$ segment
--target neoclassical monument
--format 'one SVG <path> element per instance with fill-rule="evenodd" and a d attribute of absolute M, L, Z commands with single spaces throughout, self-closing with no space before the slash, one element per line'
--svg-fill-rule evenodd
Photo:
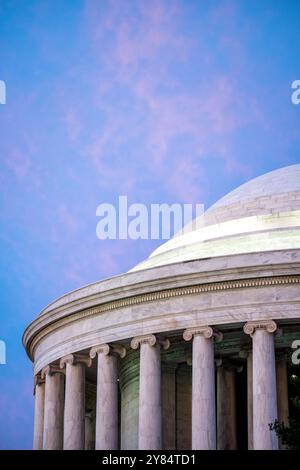
<path fill-rule="evenodd" d="M 224 197 L 206 211 L 202 227 L 175 237 L 160 247 L 146 260 L 125 274 L 80 288 L 63 296 L 46 307 L 24 332 L 23 343 L 34 365 L 35 393 L 34 449 L 238 449 L 277 449 L 279 445 L 276 435 L 267 426 L 277 418 L 285 422 L 289 413 L 288 378 L 295 368 L 291 361 L 291 345 L 300 335 L 300 165 L 293 165 L 264 175 L 246 183 Z"/>

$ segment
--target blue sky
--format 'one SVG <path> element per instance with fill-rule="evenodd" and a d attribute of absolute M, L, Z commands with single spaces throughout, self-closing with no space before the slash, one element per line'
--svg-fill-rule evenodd
<path fill-rule="evenodd" d="M 124 272 L 143 259 L 158 245 L 159 241 L 97 240 L 95 208 L 102 202 L 116 203 L 119 195 L 128 195 L 128 202 L 157 203 L 203 203 L 208 206 L 231 189 L 251 178 L 279 167 L 300 162 L 300 107 L 291 104 L 291 83 L 299 78 L 300 6 L 299 1 L 267 0 L 262 1 L 132 0 L 62 0 L 58 1 L 0 0 L 0 77 L 7 85 L 7 104 L 0 106 L 0 206 L 1 214 L 0 245 L 1 267 L 0 297 L 1 301 L 0 338 L 7 343 L 7 365 L 0 365 L 0 448 L 31 448 L 33 423 L 32 368 L 20 342 L 23 330 L 45 305 L 58 296 L 82 285 Z"/>

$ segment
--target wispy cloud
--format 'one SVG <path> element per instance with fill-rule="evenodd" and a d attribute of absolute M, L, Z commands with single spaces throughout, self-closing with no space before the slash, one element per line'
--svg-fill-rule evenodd
<path fill-rule="evenodd" d="M 186 63 L 196 58 L 205 66 L 210 59 L 209 54 L 197 57 L 197 50 L 204 51 L 203 37 L 210 27 L 217 27 L 223 19 L 224 8 L 230 11 L 231 18 L 235 18 L 236 10 L 229 1 L 223 8 L 216 8 L 207 17 L 207 24 L 203 23 L 202 37 L 187 36 L 183 29 L 184 14 L 182 2 L 166 2 L 157 0 L 151 3 L 151 9 L 148 2 L 106 2 L 105 7 L 98 9 L 93 1 L 86 1 L 86 22 L 97 66 L 94 80 L 96 84 L 95 99 L 105 118 L 105 122 L 99 126 L 86 149 L 86 156 L 91 159 L 96 169 L 110 181 L 114 180 L 110 164 L 122 155 L 128 161 L 128 175 L 133 167 L 135 174 L 130 176 L 135 185 L 140 176 L 138 162 L 142 159 L 145 171 L 153 175 L 159 175 L 161 183 L 170 196 L 178 195 L 178 184 L 185 199 L 203 198 L 200 187 L 197 188 L 197 172 L 201 178 L 201 159 L 211 154 L 220 159 L 220 163 L 233 169 L 239 166 L 231 151 L 231 137 L 239 128 L 263 118 L 257 102 L 242 88 L 233 74 L 216 73 L 213 67 L 205 72 L 199 67 L 199 86 L 194 80 L 190 90 L 187 85 L 188 73 L 185 69 Z M 243 47 L 235 34 L 235 28 L 230 23 L 219 39 L 218 48 L 236 47 L 242 56 Z M 130 156 L 125 154 L 124 147 L 129 143 L 133 144 L 136 140 L 139 150 L 130 149 Z M 185 142 L 180 151 L 175 145 L 181 136 Z M 176 180 L 177 186 L 165 183 L 167 177 L 169 181 Z M 122 175 L 122 164 L 119 170 Z M 131 8 L 128 16 L 129 3 Z M 181 167 L 186 171 L 180 172 Z"/>

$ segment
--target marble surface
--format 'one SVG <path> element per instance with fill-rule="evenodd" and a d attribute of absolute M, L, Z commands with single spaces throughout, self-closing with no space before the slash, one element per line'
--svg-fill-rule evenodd
<path fill-rule="evenodd" d="M 45 397 L 44 420 L 43 449 L 48 450 L 59 450 L 63 449 L 63 430 L 64 408 L 64 376 L 60 373 L 47 373 L 45 380 Z"/>
<path fill-rule="evenodd" d="M 97 394 L 96 434 L 96 449 L 101 450 L 114 450 L 118 449 L 118 380 L 118 359 L 115 355 L 100 353 L 98 353 Z"/>
<path fill-rule="evenodd" d="M 184 295 L 185 286 L 206 285 L 210 283 L 220 283 L 250 279 L 262 279 L 286 276 L 300 276 L 300 254 L 299 250 L 285 251 L 217 258 L 174 265 L 127 274 L 80 289 L 63 297 L 51 305 L 28 326 L 23 338 L 24 344 L 34 362 L 35 373 L 39 372 L 43 367 L 65 355 L 106 342 L 122 341 L 136 335 L 180 330 L 197 325 L 209 323 L 213 325 L 232 324 L 240 324 L 252 319 L 269 318 L 286 321 L 292 321 L 300 318 L 300 301 L 299 284 L 262 286 L 239 289 L 232 289 Z M 182 290 L 182 294 L 159 299 L 160 292 L 165 292 L 169 289 Z M 102 306 L 119 300 L 120 304 L 111 309 L 101 311 Z M 136 304 L 122 305 L 123 300 L 138 299 Z M 149 295 L 149 299 L 139 305 L 139 297 Z M 152 293 L 156 294 L 155 300 L 151 300 Z"/>
<path fill-rule="evenodd" d="M 216 450 L 216 425 L 215 402 L 215 380 L 214 359 L 213 338 L 206 338 L 202 335 L 195 335 L 193 339 L 192 374 L 192 450 Z"/>
<path fill-rule="evenodd" d="M 256 328 L 252 334 L 253 342 L 253 446 L 254 450 L 278 450 L 278 439 L 274 431 L 270 431 L 268 425 L 276 420 L 278 415 L 277 406 L 276 374 L 275 365 L 274 333 L 269 332 L 264 328 Z"/>
<path fill-rule="evenodd" d="M 45 390 L 45 382 L 41 383 L 36 385 L 35 388 L 35 397 L 34 420 L 34 435 L 33 450 L 43 450 L 43 440 L 44 418 L 44 412 Z"/>
<path fill-rule="evenodd" d="M 65 402 L 64 413 L 64 433 L 63 446 L 64 450 L 82 450 L 85 446 L 85 364 L 81 363 L 74 364 L 66 362 Z"/>
<path fill-rule="evenodd" d="M 162 420 L 161 397 L 161 371 L 160 346 L 157 342 L 154 344 L 150 341 L 142 341 L 140 343 L 140 361 L 139 396 L 139 425 L 138 446 L 139 450 L 157 450 L 161 449 L 162 443 Z"/>

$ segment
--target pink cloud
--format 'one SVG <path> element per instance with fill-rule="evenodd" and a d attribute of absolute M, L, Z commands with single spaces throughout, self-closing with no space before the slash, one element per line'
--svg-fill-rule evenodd
<path fill-rule="evenodd" d="M 199 48 L 198 62 L 208 65 L 213 60 L 210 50 L 204 43 L 205 31 L 222 26 L 218 47 L 228 55 L 228 49 L 233 48 L 232 62 L 238 71 L 240 61 L 245 55 L 243 46 L 236 31 L 238 11 L 233 2 L 226 2 L 209 13 L 203 34 L 198 37 L 189 36 L 180 31 L 183 14 L 182 2 L 166 2 L 157 0 L 150 3 L 142 1 L 130 3 L 131 15 L 127 10 L 129 3 L 111 1 L 106 3 L 107 9 L 98 9 L 94 1 L 87 1 L 85 12 L 86 27 L 90 36 L 92 50 L 97 61 L 95 98 L 106 120 L 93 134 L 85 150 L 85 155 L 105 181 L 113 181 L 121 190 L 130 189 L 138 182 L 141 175 L 137 171 L 139 159 L 143 159 L 143 167 L 148 174 L 160 178 L 161 184 L 172 197 L 178 196 L 178 185 L 189 198 L 203 199 L 203 191 L 197 183 L 201 172 L 199 162 L 208 155 L 213 155 L 227 168 L 249 172 L 246 164 L 240 165 L 232 153 L 232 139 L 235 132 L 251 123 L 265 125 L 266 121 L 256 100 L 238 80 L 239 74 L 211 75 L 206 71 L 209 82 L 201 81 L 190 89 L 173 72 L 173 67 L 183 65 L 194 57 Z M 118 160 L 122 155 L 124 145 L 137 139 L 143 142 L 140 155 L 136 152 L 132 167 L 118 166 Z M 189 144 L 180 157 L 171 154 L 172 145 L 180 135 L 184 137 Z M 119 94 L 120 88 L 130 96 L 128 104 L 122 93 L 118 105 L 110 100 L 115 93 Z M 224 20 L 224 13 L 230 17 L 228 24 Z M 165 182 L 170 179 L 176 182 L 176 186 Z M 130 183 L 126 183 L 128 175 Z"/>

